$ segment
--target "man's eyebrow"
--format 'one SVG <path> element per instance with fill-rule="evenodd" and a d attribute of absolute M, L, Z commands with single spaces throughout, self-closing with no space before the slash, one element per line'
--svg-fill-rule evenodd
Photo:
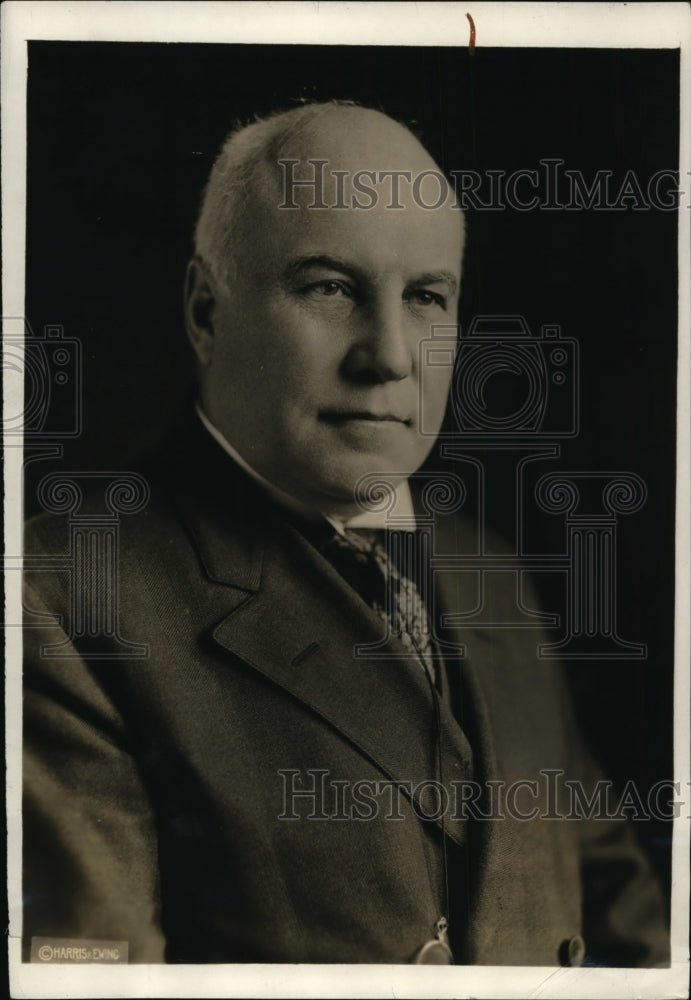
<path fill-rule="evenodd" d="M 409 287 L 415 287 L 428 284 L 444 283 L 448 284 L 452 293 L 456 291 L 458 287 L 458 279 L 452 272 L 442 271 L 425 272 L 411 280 L 408 284 Z"/>
<path fill-rule="evenodd" d="M 353 276 L 357 275 L 358 269 L 345 261 L 323 254 L 315 254 L 298 258 L 290 262 L 286 270 L 289 275 L 296 275 L 301 271 L 310 268 L 320 268 L 338 271 Z"/>

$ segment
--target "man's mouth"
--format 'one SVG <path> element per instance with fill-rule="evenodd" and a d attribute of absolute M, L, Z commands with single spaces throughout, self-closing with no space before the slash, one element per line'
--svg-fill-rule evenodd
<path fill-rule="evenodd" d="M 412 422 L 410 418 L 406 418 L 393 413 L 377 413 L 365 410 L 359 411 L 350 411 L 329 410 L 320 412 L 320 418 L 326 422 L 336 425 L 356 421 L 369 421 L 375 423 L 397 423 L 406 426 L 411 426 Z"/>

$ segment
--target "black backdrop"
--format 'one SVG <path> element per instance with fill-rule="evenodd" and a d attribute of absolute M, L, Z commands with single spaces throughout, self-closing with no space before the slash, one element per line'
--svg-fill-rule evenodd
<path fill-rule="evenodd" d="M 29 46 L 26 316 L 35 333 L 54 323 L 83 345 L 83 409 L 82 434 L 65 440 L 62 461 L 37 460 L 27 468 L 26 509 L 34 511 L 37 479 L 55 468 L 126 469 L 155 442 L 192 387 L 192 362 L 181 323 L 181 286 L 200 191 L 223 136 L 234 119 L 291 105 L 297 98 L 347 98 L 374 105 L 419 127 L 431 150 L 445 169 L 503 170 L 536 169 L 541 158 L 556 157 L 591 180 L 597 170 L 608 169 L 619 182 L 631 168 L 644 185 L 655 172 L 678 164 L 678 52 L 668 51 L 506 49 L 425 48 L 32 42 Z M 673 628 L 677 233 L 675 212 L 648 210 L 518 211 L 509 207 L 498 211 L 471 211 L 461 314 L 462 328 L 477 314 L 523 314 L 536 334 L 542 323 L 559 323 L 565 336 L 577 338 L 581 354 L 581 419 L 579 436 L 562 444 L 562 466 L 569 469 L 634 471 L 647 483 L 648 500 L 641 511 L 620 523 L 620 634 L 648 645 L 647 660 L 570 663 L 579 709 L 592 743 L 615 778 L 638 780 L 642 788 L 671 775 Z M 654 823 L 639 830 L 660 870 L 668 868 L 668 826 Z M 563 523 L 555 516 L 539 523 L 545 552 L 563 548 Z M 513 529 L 510 513 L 494 503 L 491 520 L 510 538 Z M 57 402 L 49 417 L 57 429 L 67 421 Z"/>

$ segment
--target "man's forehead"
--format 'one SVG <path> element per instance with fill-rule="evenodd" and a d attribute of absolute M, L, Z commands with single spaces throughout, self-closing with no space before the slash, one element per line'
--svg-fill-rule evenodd
<path fill-rule="evenodd" d="M 282 157 L 274 163 L 265 161 L 256 172 L 246 193 L 247 223 L 260 219 L 287 222 L 286 213 L 303 226 L 338 225 L 341 220 L 348 228 L 361 220 L 364 229 L 376 219 L 376 225 L 398 227 L 405 223 L 419 227 L 422 232 L 429 227 L 449 225 L 454 229 L 463 229 L 463 217 L 452 187 L 430 157 L 422 168 L 400 166 L 389 157 L 383 166 L 377 166 L 377 160 L 355 159 L 355 163 L 369 162 L 369 166 L 352 168 L 347 160 L 323 156 L 299 158 Z"/>
<path fill-rule="evenodd" d="M 265 261 L 280 259 L 285 262 L 319 256 L 359 262 L 364 269 L 374 272 L 400 266 L 402 270 L 419 272 L 444 270 L 459 273 L 463 246 L 463 223 L 461 210 L 451 208 L 448 199 L 436 210 L 414 204 L 409 183 L 407 193 L 401 185 L 399 209 L 391 208 L 392 191 L 389 183 L 379 183 L 365 193 L 355 185 L 344 184 L 338 190 L 326 183 L 320 189 L 298 188 L 291 208 L 286 206 L 286 190 L 274 176 L 267 176 L 265 184 L 258 185 L 248 199 L 245 216 L 246 238 L 243 245 L 250 256 Z M 314 207 L 314 197 L 321 198 L 323 207 Z M 353 204 L 353 197 L 359 200 L 361 208 Z"/>
<path fill-rule="evenodd" d="M 347 107 L 302 125 L 279 142 L 270 143 L 246 187 L 242 225 L 247 259 L 295 258 L 314 254 L 352 259 L 354 252 L 362 261 L 369 257 L 393 264 L 398 256 L 413 270 L 459 269 L 463 238 L 462 212 L 454 204 L 453 190 L 430 155 L 406 128 L 377 112 Z"/>

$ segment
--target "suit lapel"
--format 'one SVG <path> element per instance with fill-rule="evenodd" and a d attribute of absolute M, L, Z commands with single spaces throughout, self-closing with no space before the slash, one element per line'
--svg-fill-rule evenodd
<path fill-rule="evenodd" d="M 379 650 L 387 656 L 355 655 L 354 646 L 380 643 L 385 632 L 383 623 L 318 552 L 296 530 L 286 525 L 281 538 L 269 536 L 263 555 L 260 586 L 251 598 L 233 609 L 214 631 L 214 639 L 318 714 L 381 770 L 387 779 L 401 783 L 401 791 L 410 798 L 417 788 L 415 799 L 422 813 L 434 814 L 435 798 L 420 784 L 438 778 L 436 725 L 431 691 L 422 667 L 394 640 Z M 442 737 L 442 770 L 445 783 L 466 778 L 472 766 L 470 748 L 458 726 L 452 726 Z M 461 825 L 447 812 L 444 823 L 450 835 L 460 843 L 465 835 Z"/>

